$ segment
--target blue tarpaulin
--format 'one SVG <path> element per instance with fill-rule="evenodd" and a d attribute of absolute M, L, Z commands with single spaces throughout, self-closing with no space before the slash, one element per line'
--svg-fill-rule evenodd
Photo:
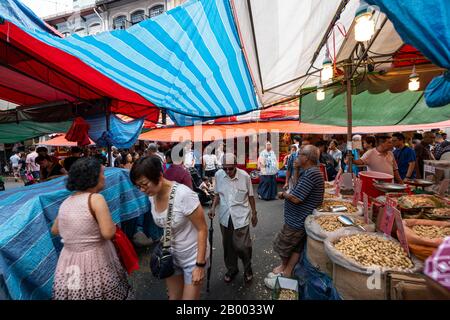
<path fill-rule="evenodd" d="M 387 16 L 404 42 L 412 45 L 416 48 L 435 64 L 448 70 L 443 75 L 435 78 L 428 84 L 425 93 L 426 104 L 430 107 L 438 107 L 450 104 L 450 0 L 403 0 L 399 1 L 385 0 L 365 0 L 370 4 L 378 6 Z"/>
<path fill-rule="evenodd" d="M 106 120 L 105 116 L 101 116 L 85 119 L 90 124 L 89 135 L 92 140 L 100 147 L 114 146 L 118 148 L 128 149 L 134 145 L 138 138 L 142 130 L 144 119 L 137 119 L 133 121 L 127 122 L 120 119 L 115 115 L 111 115 L 109 123 L 110 127 L 108 132 L 106 125 Z"/>
<path fill-rule="evenodd" d="M 46 44 L 64 51 L 76 57 L 124 87 L 137 93 L 152 103 L 177 115 L 174 119 L 178 125 L 190 124 L 192 117 L 209 118 L 234 115 L 258 109 L 256 96 L 235 25 L 229 0 L 190 0 L 182 5 L 156 17 L 141 22 L 125 30 L 117 30 L 84 37 L 76 35 L 65 38 L 59 38 L 39 28 L 30 28 L 14 18 L 14 10 L 7 10 L 0 12 L 0 16 L 15 23 L 31 35 Z M 20 3 L 19 0 L 5 0 L 5 6 L 13 8 Z"/>
<path fill-rule="evenodd" d="M 59 253 L 62 247 L 59 237 L 52 236 L 50 232 L 51 226 L 57 215 L 61 203 L 71 194 L 65 187 L 66 178 L 62 177 L 51 181 L 0 193 L 0 279 L 4 278 L 7 290 L 12 299 L 51 299 L 53 280 Z M 101 192 L 108 204 L 114 222 L 118 223 L 138 217 L 147 213 L 150 209 L 150 204 L 147 196 L 132 185 L 127 169 L 107 168 L 105 172 L 105 189 Z"/>

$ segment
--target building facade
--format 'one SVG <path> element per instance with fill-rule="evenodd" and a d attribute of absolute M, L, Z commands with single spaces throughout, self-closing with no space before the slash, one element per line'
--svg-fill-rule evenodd
<path fill-rule="evenodd" d="M 81 36 L 92 35 L 104 31 L 108 31 L 116 29 L 125 29 L 146 19 L 154 17 L 183 3 L 186 0 L 73 0 L 73 10 L 46 17 L 43 19 L 65 36 L 76 34 Z"/>

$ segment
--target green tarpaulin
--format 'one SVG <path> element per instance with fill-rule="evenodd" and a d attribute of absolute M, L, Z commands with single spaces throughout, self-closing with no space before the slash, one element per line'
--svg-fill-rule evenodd
<path fill-rule="evenodd" d="M 433 123 L 450 120 L 450 104 L 441 108 L 428 108 L 423 97 L 423 91 L 415 92 L 406 91 L 399 93 L 392 93 L 389 91 L 377 94 L 372 94 L 367 91 L 365 91 L 356 95 L 352 95 L 353 126 L 373 126 L 396 125 L 421 124 Z M 325 100 L 321 101 L 316 101 L 316 93 L 311 93 L 302 97 L 301 108 L 301 121 L 306 123 L 341 126 L 347 126 L 346 94 L 340 94 L 333 97 L 333 91 L 327 91 Z"/>
<path fill-rule="evenodd" d="M 13 143 L 30 139 L 36 137 L 42 136 L 46 134 L 52 133 L 67 132 L 70 127 L 72 123 L 71 121 L 55 123 L 45 123 L 30 121 L 22 121 L 18 123 L 12 123 L 0 124 L 0 143 Z"/>

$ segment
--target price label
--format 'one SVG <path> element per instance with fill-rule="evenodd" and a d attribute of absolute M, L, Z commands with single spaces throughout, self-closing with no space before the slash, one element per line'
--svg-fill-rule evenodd
<path fill-rule="evenodd" d="M 369 222 L 369 216 L 368 199 L 368 195 L 365 193 L 363 193 L 363 206 L 364 220 L 367 225 Z"/>
<path fill-rule="evenodd" d="M 400 211 L 394 208 L 393 210 L 394 212 L 395 219 L 397 230 L 397 236 L 400 243 L 410 258 L 410 250 L 409 252 L 408 242 L 407 242 L 401 215 Z"/>
<path fill-rule="evenodd" d="M 362 181 L 360 179 L 356 178 L 355 181 L 355 186 L 353 198 L 353 206 L 355 206 L 356 207 L 360 198 L 362 185 Z"/>
<path fill-rule="evenodd" d="M 394 199 L 390 197 L 387 197 L 386 200 L 386 206 L 392 207 L 393 208 L 397 208 L 398 204 L 398 202 Z"/>
<path fill-rule="evenodd" d="M 393 199 L 389 197 L 387 197 L 383 215 L 380 223 L 380 227 L 381 231 L 388 235 L 390 235 L 391 234 L 395 218 L 395 210 L 398 211 L 396 208 L 397 206 L 397 202 Z"/>

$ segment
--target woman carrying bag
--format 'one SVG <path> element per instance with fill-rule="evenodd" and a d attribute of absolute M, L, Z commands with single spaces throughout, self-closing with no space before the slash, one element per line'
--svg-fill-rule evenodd
<path fill-rule="evenodd" d="M 127 274 L 119 258 L 115 247 L 112 241 L 116 233 L 116 227 L 112 220 L 108 206 L 103 196 L 99 193 L 105 186 L 104 168 L 96 158 L 84 158 L 76 161 L 70 169 L 67 184 L 67 190 L 76 191 L 62 203 L 57 217 L 52 227 L 52 234 L 61 236 L 64 245 L 58 260 L 53 287 L 53 299 L 60 300 L 118 300 L 133 299 L 133 294 L 127 278 Z"/>
<path fill-rule="evenodd" d="M 199 299 L 201 289 L 209 263 L 209 244 L 207 239 L 208 231 L 203 209 L 196 193 L 184 185 L 167 180 L 163 177 L 161 161 L 153 155 L 138 160 L 133 166 L 130 172 L 131 181 L 143 192 L 150 196 L 153 219 L 159 227 L 165 228 L 164 239 L 158 248 L 161 262 L 166 255 L 160 251 L 165 252 L 169 251 L 171 255 L 170 267 L 164 263 L 159 278 L 165 278 L 170 300 L 190 300 Z M 173 273 L 165 271 L 173 267 Z M 152 266 L 152 272 L 155 273 Z"/>

